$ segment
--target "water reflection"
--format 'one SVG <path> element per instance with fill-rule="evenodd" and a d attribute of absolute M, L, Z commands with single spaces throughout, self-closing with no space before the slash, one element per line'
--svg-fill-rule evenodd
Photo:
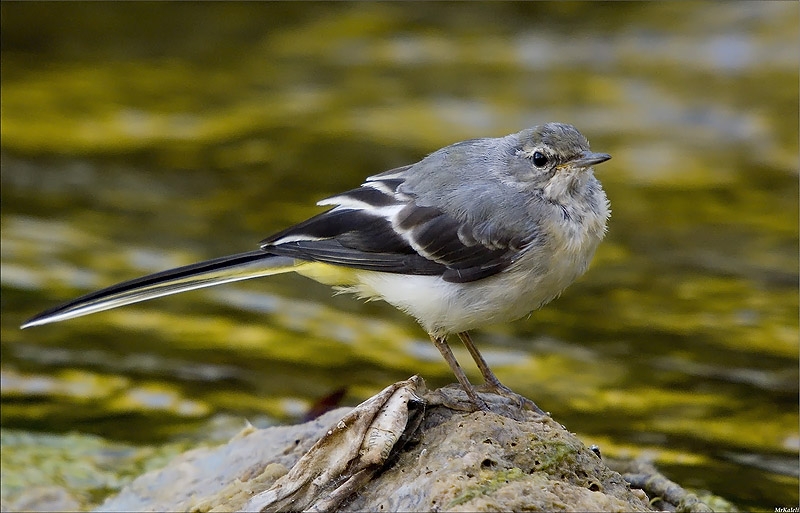
<path fill-rule="evenodd" d="M 186 294 L 25 332 L 16 329 L 23 319 L 60 300 L 134 276 L 254 247 L 265 235 L 318 212 L 313 202 L 359 183 L 369 174 L 415 161 L 434 149 L 464 138 L 501 135 L 552 119 L 576 124 L 596 149 L 615 155 L 598 173 L 613 204 L 610 231 L 587 275 L 529 320 L 482 330 L 475 339 L 506 384 L 532 398 L 605 454 L 651 452 L 673 478 L 712 490 L 747 508 L 797 504 L 798 339 L 797 58 L 798 14 L 792 3 L 763 3 L 357 4 L 70 5 L 2 4 L 2 375 L 2 427 L 30 432 L 99 434 L 111 440 L 153 443 L 201 432 L 220 415 L 288 421 L 299 415 L 297 407 L 345 386 L 352 404 L 389 383 L 419 372 L 434 387 L 453 379 L 415 322 L 382 303 L 363 304 L 299 277 L 289 276 Z"/>

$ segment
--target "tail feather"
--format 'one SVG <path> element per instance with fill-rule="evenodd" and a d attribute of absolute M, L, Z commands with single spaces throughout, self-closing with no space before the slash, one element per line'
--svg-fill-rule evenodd
<path fill-rule="evenodd" d="M 168 270 L 117 284 L 101 290 L 93 292 L 43 312 L 25 322 L 21 329 L 65 320 L 167 295 L 215 285 L 287 272 L 296 269 L 297 261 L 293 258 L 273 255 L 262 250 L 256 250 L 249 252 L 227 256 Z"/>

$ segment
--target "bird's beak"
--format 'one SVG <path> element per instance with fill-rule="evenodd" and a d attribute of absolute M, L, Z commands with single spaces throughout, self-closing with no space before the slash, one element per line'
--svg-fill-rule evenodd
<path fill-rule="evenodd" d="M 569 162 L 571 166 L 579 168 L 587 168 L 593 165 L 601 163 L 611 159 L 611 155 L 604 153 L 596 153 L 589 151 L 584 151 L 580 157 Z"/>

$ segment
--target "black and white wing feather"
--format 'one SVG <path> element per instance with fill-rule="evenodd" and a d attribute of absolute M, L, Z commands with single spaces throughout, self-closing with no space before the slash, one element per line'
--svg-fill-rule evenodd
<path fill-rule="evenodd" d="M 336 205 L 334 208 L 261 241 L 261 248 L 271 254 L 329 263 L 364 270 L 417 275 L 439 275 L 446 281 L 461 283 L 474 281 L 496 274 L 509 266 L 527 241 L 520 239 L 482 240 L 482 232 L 468 222 L 434 207 L 418 205 L 413 194 L 400 190 L 411 165 L 371 177 L 360 187 L 321 201 L 319 205 Z"/>

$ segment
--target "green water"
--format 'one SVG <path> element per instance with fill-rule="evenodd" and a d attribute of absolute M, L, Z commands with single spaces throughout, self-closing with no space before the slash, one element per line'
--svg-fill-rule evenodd
<path fill-rule="evenodd" d="M 162 458 L 188 442 L 215 440 L 249 420 L 263 424 L 295 421 L 315 399 L 345 387 L 344 403 L 353 405 L 392 382 L 420 373 L 432 387 L 455 381 L 443 361 L 414 321 L 382 303 L 365 304 L 298 276 L 285 276 L 189 293 L 22 332 L 19 323 L 62 300 L 142 274 L 255 247 L 262 237 L 320 211 L 315 201 L 361 183 L 370 174 L 415 161 L 437 148 L 465 138 L 503 135 L 546 121 L 572 122 L 590 139 L 593 149 L 614 155 L 596 170 L 612 203 L 610 230 L 588 273 L 551 304 L 514 324 L 489 327 L 475 334 L 477 344 L 505 384 L 530 397 L 583 439 L 611 456 L 646 455 L 682 485 L 711 490 L 742 508 L 768 510 L 798 504 L 798 8 L 793 2 L 568 3 L 38 4 L 2 2 L 2 60 L 2 247 L 2 498 L 4 507 L 20 509 L 19 493 L 33 485 L 68 488 L 82 508 L 96 504 L 141 469 L 142 449 L 150 447 Z M 61 462 L 91 463 L 103 471 L 91 472 Z"/>

